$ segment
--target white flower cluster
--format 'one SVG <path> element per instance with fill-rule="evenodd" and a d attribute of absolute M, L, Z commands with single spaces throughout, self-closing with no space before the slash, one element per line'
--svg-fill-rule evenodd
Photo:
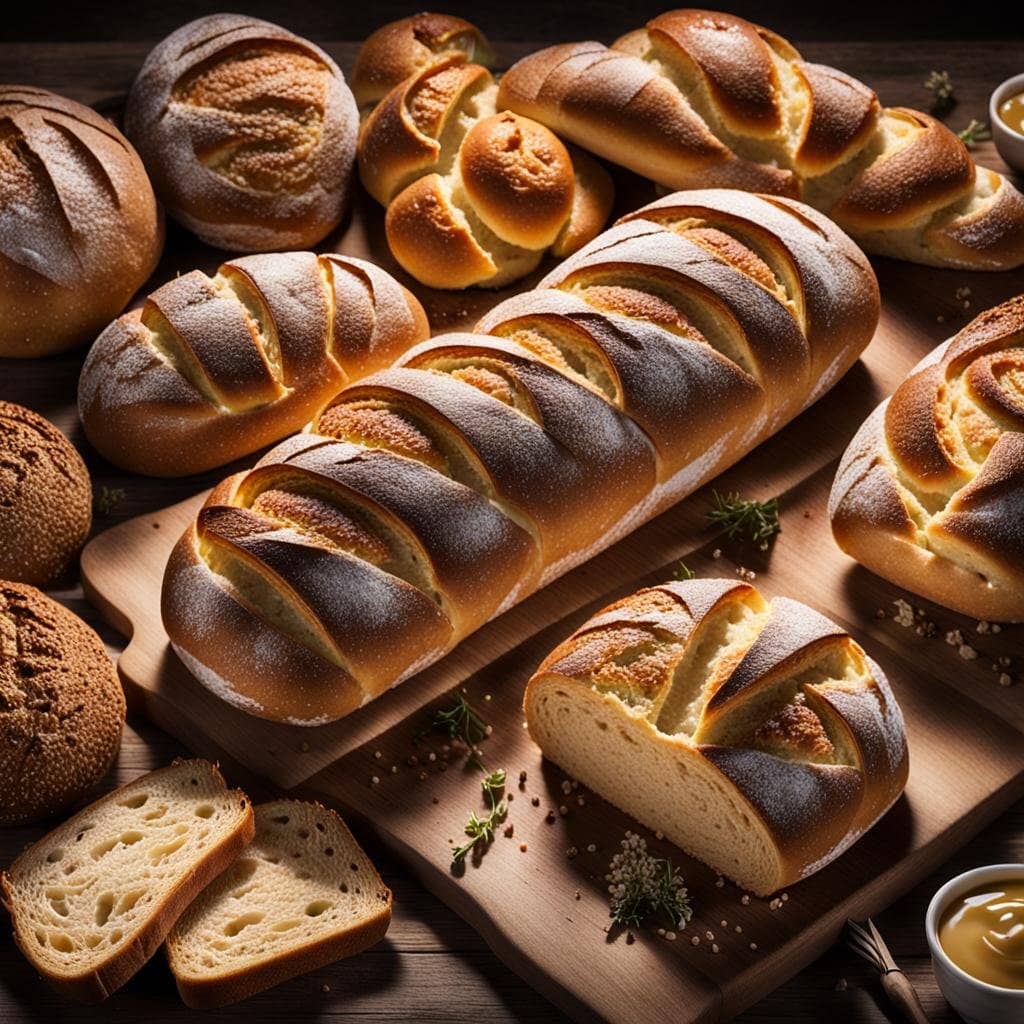
<path fill-rule="evenodd" d="M 674 924 L 684 924 L 691 917 L 684 880 L 668 861 L 656 857 L 648 851 L 646 839 L 628 830 L 620 844 L 621 850 L 612 859 L 605 879 L 608 883 L 611 915 L 618 923 L 635 924 L 650 914 L 662 913 L 671 918 Z"/>

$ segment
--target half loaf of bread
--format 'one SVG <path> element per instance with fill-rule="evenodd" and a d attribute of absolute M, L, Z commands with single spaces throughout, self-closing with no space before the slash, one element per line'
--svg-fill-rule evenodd
<path fill-rule="evenodd" d="M 212 1008 L 236 1002 L 282 982 L 368 948 L 383 938 L 391 919 L 391 894 L 339 816 L 322 806 L 295 800 L 280 800 L 255 807 L 256 836 L 243 855 L 196 899 L 175 925 L 167 939 L 166 952 L 182 998 L 192 1008 Z"/>
<path fill-rule="evenodd" d="M 229 790 L 217 769 L 204 760 L 183 760 L 139 778 L 90 805 L 26 850 L 0 878 L 0 895 L 13 920 L 15 939 L 23 954 L 52 985 L 70 997 L 87 1002 L 99 1002 L 123 985 L 158 949 L 177 917 L 208 884 L 235 859 L 254 834 L 253 814 L 248 798 L 238 790 Z"/>
<path fill-rule="evenodd" d="M 901 713 L 882 671 L 844 630 L 807 606 L 786 598 L 766 599 L 751 585 L 733 580 L 699 579 L 644 589 L 600 611 L 550 654 L 529 681 L 524 700 L 529 731 L 548 759 L 613 804 L 755 894 L 766 895 L 813 873 L 839 855 L 881 816 L 903 791 L 908 772 L 908 757 Z"/>

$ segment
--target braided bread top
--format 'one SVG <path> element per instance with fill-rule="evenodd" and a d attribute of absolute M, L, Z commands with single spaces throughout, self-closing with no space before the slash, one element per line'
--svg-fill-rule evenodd
<path fill-rule="evenodd" d="M 942 124 L 926 114 L 903 108 L 882 108 L 871 88 L 838 70 L 804 61 L 791 43 L 767 29 L 726 13 L 689 9 L 667 12 L 608 48 L 595 41 L 554 46 L 522 59 L 502 78 L 497 104 L 545 123 L 567 139 L 672 188 L 716 185 L 797 196 L 831 216 L 868 251 L 929 264 L 1001 270 L 1024 263 L 1024 197 L 1001 175 L 976 166 L 962 142 Z"/>
<path fill-rule="evenodd" d="M 34 357 L 57 352 L 90 339 L 123 308 L 157 265 L 164 233 L 155 197 L 138 155 L 124 136 L 100 114 L 71 100 L 40 89 L 18 86 L 0 86 L 0 307 L 0 357 Z"/>
<path fill-rule="evenodd" d="M 610 211 L 614 191 L 605 170 L 584 153 L 571 153 L 543 124 L 496 107 L 497 84 L 484 65 L 467 62 L 477 37 L 460 32 L 433 33 L 439 52 L 410 41 L 412 18 L 385 28 L 400 30 L 407 56 L 417 69 L 388 92 L 364 119 L 357 152 L 361 178 L 368 192 L 387 208 L 386 231 L 391 251 L 402 266 L 422 283 L 438 288 L 499 287 L 532 272 L 548 250 L 560 257 L 573 252 L 600 232 Z M 363 49 L 376 53 L 380 43 L 371 38 Z"/>
<path fill-rule="evenodd" d="M 546 278 L 540 288 L 499 305 L 472 333 L 440 336 L 416 347 L 395 365 L 339 392 L 306 433 L 277 446 L 253 471 L 224 481 L 176 548 L 165 578 L 164 617 L 170 637 L 193 670 L 218 692 L 256 714 L 305 722 L 339 717 L 434 659 L 489 618 L 606 546 L 729 465 L 834 383 L 869 341 L 878 316 L 878 289 L 864 255 L 830 222 L 795 201 L 713 190 L 670 196 L 602 235 Z"/>
<path fill-rule="evenodd" d="M 1024 620 L 1024 296 L 1019 296 L 983 313 L 925 359 L 875 412 L 852 441 L 839 468 L 829 504 L 834 532 L 841 546 L 876 571 L 938 601 L 984 618 Z M 910 547 L 910 552 L 887 554 L 881 536 Z"/>
<path fill-rule="evenodd" d="M 426 316 L 417 300 L 385 272 L 366 261 L 337 255 L 302 252 L 245 256 L 222 264 L 212 278 L 195 269 L 151 292 L 142 307 L 119 317 L 99 336 L 85 361 L 79 383 L 78 410 L 90 442 L 110 460 L 133 471 L 161 475 L 182 475 L 223 464 L 301 428 L 333 393 L 345 384 L 386 365 L 429 332 Z"/>

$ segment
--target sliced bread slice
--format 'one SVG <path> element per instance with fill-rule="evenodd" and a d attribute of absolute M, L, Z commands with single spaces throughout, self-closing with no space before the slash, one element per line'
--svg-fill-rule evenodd
<path fill-rule="evenodd" d="M 0 876 L 0 896 L 13 920 L 15 938 L 23 953 L 46 979 L 65 994 L 85 1002 L 99 1002 L 122 985 L 156 952 L 176 919 L 195 897 L 236 858 L 255 833 L 251 803 L 242 791 L 228 789 L 216 766 L 202 760 L 180 760 L 168 767 L 143 775 L 84 809 L 22 853 L 8 871 Z"/>
<path fill-rule="evenodd" d="M 391 919 L 392 895 L 337 813 L 319 805 L 295 800 L 279 800 L 255 807 L 256 837 L 243 856 L 196 899 L 171 930 L 165 947 L 183 1002 L 196 1009 L 214 1008 L 236 1002 L 282 982 L 368 948 L 384 937 Z"/>

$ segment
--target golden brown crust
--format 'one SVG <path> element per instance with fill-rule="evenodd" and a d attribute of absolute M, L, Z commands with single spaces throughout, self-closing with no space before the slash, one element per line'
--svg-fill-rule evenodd
<path fill-rule="evenodd" d="M 976 167 L 960 140 L 934 117 L 902 108 L 882 109 L 872 89 L 835 69 L 805 62 L 788 42 L 762 27 L 725 13 L 685 8 L 660 15 L 608 48 L 593 42 L 553 46 L 522 59 L 502 77 L 498 103 L 547 125 L 568 140 L 671 188 L 724 187 L 799 197 L 832 217 L 869 251 L 932 265 L 1004 270 L 1024 264 L 1024 197 L 1002 176 Z"/>
<path fill-rule="evenodd" d="M 0 358 L 32 358 L 60 352 L 92 340 L 102 327 L 121 312 L 156 267 L 163 242 L 163 221 L 141 160 L 126 138 L 107 120 L 86 106 L 38 88 L 0 85 L 0 308 Z"/>
<path fill-rule="evenodd" d="M 337 65 L 322 49 L 276 25 L 240 15 L 218 14 L 195 19 L 174 32 L 151 50 L 129 93 L 125 111 L 125 131 L 138 147 L 159 196 L 169 213 L 211 246 L 245 252 L 309 248 L 339 225 L 348 203 L 358 124 L 356 105 Z"/>
<path fill-rule="evenodd" d="M 732 814 L 737 803 L 765 831 L 778 859 L 775 876 L 762 892 L 786 886 L 823 866 L 873 823 L 898 797 L 907 781 L 908 759 L 901 713 L 883 673 L 841 629 L 804 605 L 780 597 L 769 604 L 749 585 L 729 580 L 699 579 L 642 590 L 597 613 L 549 654 L 528 683 L 524 703 L 530 730 L 547 754 L 567 749 L 551 728 L 569 738 L 586 719 L 570 720 L 570 708 L 589 716 L 592 694 L 611 701 L 610 718 L 645 720 L 633 741 L 657 747 L 669 762 L 678 761 L 680 771 L 664 784 L 685 787 L 686 767 L 696 760 L 710 766 L 727 785 L 736 803 L 720 812 Z M 631 803 L 612 798 L 625 810 L 689 850 L 688 837 L 673 823 L 652 819 L 642 792 Z M 561 715 L 554 727 L 540 712 L 545 695 L 558 691 Z M 563 768 L 593 787 L 588 765 L 578 759 Z M 723 624 L 745 623 L 741 633 L 723 632 Z M 731 875 L 721 859 L 711 865 Z"/>
<path fill-rule="evenodd" d="M 46 587 L 58 579 L 78 553 L 90 531 L 92 519 L 92 489 L 89 474 L 77 450 L 54 425 L 29 409 L 0 400 L 0 509 L 0 578 Z"/>
<path fill-rule="evenodd" d="M 371 34 L 360 48 L 353 68 L 351 85 L 357 104 L 361 109 L 380 102 L 389 92 L 406 79 L 432 65 L 454 59 L 491 68 L 495 59 L 490 45 L 480 30 L 469 22 L 451 15 L 425 12 L 386 24 Z"/>
<path fill-rule="evenodd" d="M 223 264 L 212 279 L 197 270 L 172 280 L 151 294 L 142 308 L 119 318 L 98 338 L 85 361 L 79 383 L 78 410 L 89 441 L 109 460 L 129 470 L 157 476 L 187 475 L 230 462 L 301 428 L 340 387 L 391 363 L 401 353 L 430 334 L 426 316 L 418 300 L 386 273 L 368 262 L 332 254 L 278 253 L 243 257 Z"/>
<path fill-rule="evenodd" d="M 841 547 L 869 568 L 897 584 L 979 619 L 1024 621 L 1024 405 L 1024 297 L 1017 297 L 980 315 L 912 372 L 889 401 L 879 407 L 852 441 L 840 465 L 829 501 L 833 532 Z"/>
<path fill-rule="evenodd" d="M 604 224 L 612 205 L 612 182 L 603 168 L 583 156 L 578 170 L 565 146 L 545 126 L 497 106 L 495 81 L 484 66 L 467 62 L 464 51 L 441 40 L 438 51 L 416 44 L 415 69 L 378 100 L 366 117 L 360 135 L 358 153 L 360 176 L 368 192 L 387 208 L 385 225 L 390 250 L 406 271 L 428 286 L 453 290 L 478 285 L 498 287 L 532 272 L 548 249 L 564 256 L 590 241 Z M 411 29 L 409 19 L 379 32 L 380 39 L 408 36 Z M 365 47 L 375 51 L 379 41 L 373 36 Z"/>
<path fill-rule="evenodd" d="M 234 510 L 246 541 L 246 557 L 264 564 L 218 562 L 202 544 L 210 513 L 182 538 L 164 579 L 164 617 L 170 637 L 211 688 L 256 714 L 310 721 L 319 692 L 325 719 L 347 713 L 329 690 L 333 672 L 348 700 L 368 698 L 434 659 L 480 624 L 636 527 L 728 466 L 833 384 L 867 344 L 879 315 L 877 286 L 865 257 L 834 224 L 795 201 L 716 190 L 668 196 L 605 233 L 553 271 L 538 288 L 496 306 L 471 333 L 439 336 L 412 349 L 399 363 L 341 391 L 305 433 L 278 445 L 256 469 L 215 490 L 208 505 Z M 386 542 L 388 561 L 350 568 L 369 544 L 348 529 L 325 532 L 325 515 L 287 512 L 254 504 L 263 491 L 315 495 Z M 442 610 L 451 633 L 432 649 L 390 612 L 412 587 Z M 319 596 L 297 589 L 311 584 L 309 547 L 317 548 Z M 315 685 L 298 692 L 300 651 Z M 377 651 L 383 671 L 359 660 L 350 651 Z M 265 541 L 271 534 L 280 542 L 272 565 Z M 258 592 L 250 587 L 249 570 L 262 574 Z"/>
<path fill-rule="evenodd" d="M 98 635 L 74 614 L 32 587 L 0 580 L 0 794 L 0 826 L 24 824 L 59 813 L 78 800 L 102 776 L 118 752 L 125 713 L 125 701 L 118 676 Z"/>

